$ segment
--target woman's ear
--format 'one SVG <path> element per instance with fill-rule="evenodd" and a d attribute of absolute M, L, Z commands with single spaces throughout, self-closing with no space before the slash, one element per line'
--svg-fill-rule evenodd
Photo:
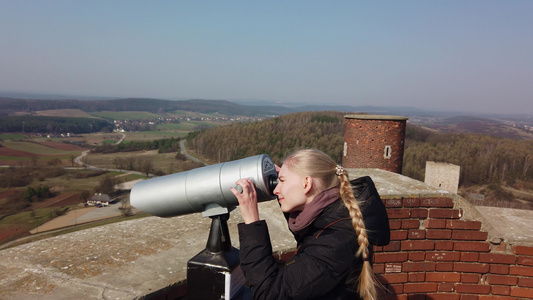
<path fill-rule="evenodd" d="M 307 194 L 313 189 L 314 181 L 313 183 L 313 178 L 309 176 L 306 176 L 304 179 L 304 193 Z"/>

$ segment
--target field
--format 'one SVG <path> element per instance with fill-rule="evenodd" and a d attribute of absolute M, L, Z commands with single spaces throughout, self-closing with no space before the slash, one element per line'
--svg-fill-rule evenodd
<path fill-rule="evenodd" d="M 116 158 L 120 158 L 128 160 L 130 159 L 134 159 L 138 160 L 147 159 L 151 161 L 154 167 L 154 171 L 159 170 L 167 174 L 178 172 L 178 165 L 174 157 L 175 157 L 176 153 L 168 153 L 158 154 L 156 150 L 151 150 L 149 151 L 121 152 L 109 154 L 89 153 L 90 154 L 83 159 L 85 163 L 103 168 L 115 169 L 118 167 L 113 162 Z"/>
<path fill-rule="evenodd" d="M 156 114 L 148 112 L 136 111 L 102 111 L 98 112 L 92 113 L 93 116 L 109 119 L 118 120 L 151 120 L 159 118 L 160 116 Z"/>
<path fill-rule="evenodd" d="M 83 111 L 78 109 L 57 109 L 55 110 L 47 110 L 37 111 L 36 110 L 35 115 L 42 116 L 50 116 L 61 117 L 65 116 L 72 117 L 93 118 L 94 118 L 94 116 Z"/>
<path fill-rule="evenodd" d="M 62 166 L 72 166 L 72 160 L 87 149 L 73 144 L 48 141 L 37 142 L 33 141 L 4 141 L 0 143 L 0 165 L 19 165 L 20 163 L 32 161 L 32 164 L 36 164 L 40 162 L 46 163 L 45 162 L 53 160 L 60 160 Z"/>

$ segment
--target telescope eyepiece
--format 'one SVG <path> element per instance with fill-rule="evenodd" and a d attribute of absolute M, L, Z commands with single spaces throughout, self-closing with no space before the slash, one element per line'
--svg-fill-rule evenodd
<path fill-rule="evenodd" d="M 268 188 L 271 194 L 274 194 L 274 190 L 276 187 L 278 183 L 278 176 L 276 175 L 269 175 L 268 178 L 268 183 L 267 181 Z"/>

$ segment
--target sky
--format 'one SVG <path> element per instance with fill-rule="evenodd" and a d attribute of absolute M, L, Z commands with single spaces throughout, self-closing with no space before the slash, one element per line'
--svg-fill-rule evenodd
<path fill-rule="evenodd" d="M 0 91 L 110 97 L 137 97 L 167 99 L 201 99 L 257 101 L 267 104 L 310 104 L 396 106 L 416 107 L 422 109 L 487 113 L 508 113 L 533 114 L 533 1 L 525 0 L 365 1 L 212 1 L 28 0 L 0 0 Z"/>

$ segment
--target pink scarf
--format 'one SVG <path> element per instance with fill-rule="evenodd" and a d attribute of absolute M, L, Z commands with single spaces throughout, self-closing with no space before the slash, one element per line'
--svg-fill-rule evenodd
<path fill-rule="evenodd" d="M 323 191 L 316 196 L 309 204 L 305 205 L 303 211 L 291 212 L 289 216 L 289 227 L 293 232 L 297 232 L 305 228 L 311 224 L 323 210 L 327 206 L 341 198 L 340 197 L 340 190 L 336 187 Z"/>

